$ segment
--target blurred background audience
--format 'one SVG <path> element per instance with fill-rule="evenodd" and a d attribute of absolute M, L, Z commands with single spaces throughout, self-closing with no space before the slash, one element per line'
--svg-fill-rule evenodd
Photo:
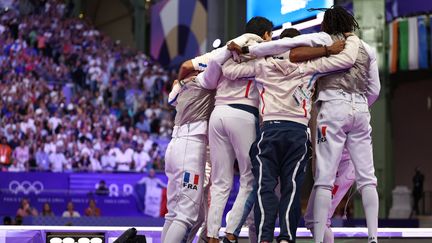
<path fill-rule="evenodd" d="M 173 112 L 166 103 L 166 97 L 173 77 L 157 63 L 144 54 L 124 47 L 97 30 L 86 20 L 69 16 L 71 10 L 61 1 L 49 0 L 37 3 L 29 14 L 21 15 L 17 7 L 2 11 L 0 18 L 0 161 L 2 171 L 47 171 L 60 172 L 83 171 L 131 171 L 142 172 L 152 168 L 159 170 L 163 169 L 163 152 L 160 148 L 161 143 L 167 144 L 173 124 Z"/>

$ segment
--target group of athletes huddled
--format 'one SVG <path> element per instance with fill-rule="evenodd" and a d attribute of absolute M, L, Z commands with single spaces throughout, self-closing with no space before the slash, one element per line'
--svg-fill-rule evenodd
<path fill-rule="evenodd" d="M 273 23 L 262 17 L 254 17 L 246 25 L 246 33 L 230 41 L 227 45 L 183 63 L 169 97 L 169 103 L 177 107 L 172 139 L 166 151 L 166 173 L 168 178 L 167 197 L 167 209 L 162 235 L 162 243 L 192 242 L 201 225 L 200 242 L 220 242 L 219 235 L 224 211 L 233 183 L 235 159 L 238 163 L 240 188 L 226 222 L 224 242 L 237 242 L 241 228 L 247 221 L 254 222 L 249 228 L 251 242 L 273 242 L 276 222 L 279 218 L 280 231 L 277 242 L 296 242 L 296 232 L 301 215 L 300 194 L 308 162 L 313 158 L 314 178 L 315 182 L 304 218 L 307 228 L 311 230 L 315 242 L 335 242 L 330 226 L 330 219 L 336 207 L 354 182 L 361 195 L 368 229 L 368 243 L 377 243 L 378 209 L 377 179 L 374 174 L 369 107 L 378 99 L 380 87 L 378 68 L 375 50 L 352 33 L 360 27 L 353 16 L 342 7 L 335 6 L 326 10 L 320 32 L 302 35 L 295 29 L 285 29 L 278 40 L 272 40 Z"/>

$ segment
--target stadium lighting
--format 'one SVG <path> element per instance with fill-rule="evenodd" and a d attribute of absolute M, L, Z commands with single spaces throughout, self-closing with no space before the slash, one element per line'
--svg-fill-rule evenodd
<path fill-rule="evenodd" d="M 79 240 L 78 238 L 78 243 L 90 243 L 90 239 L 88 238 L 80 238 Z"/>
<path fill-rule="evenodd" d="M 220 47 L 221 43 L 221 41 L 218 37 L 218 39 L 214 40 L 213 45 L 212 43 L 213 48 L 217 48 Z"/>
<path fill-rule="evenodd" d="M 102 243 L 102 239 L 100 238 L 92 238 L 90 241 L 90 243 Z"/>
<path fill-rule="evenodd" d="M 91 233 L 85 232 L 70 232 L 66 233 L 54 232 L 47 232 L 46 241 L 48 243 L 103 243 L 105 240 L 105 234 L 102 232 L 94 233 L 96 232 L 89 232 Z"/>
<path fill-rule="evenodd" d="M 50 239 L 49 243 L 62 243 L 62 239 L 57 237 L 55 238 Z"/>
<path fill-rule="evenodd" d="M 75 243 L 75 240 L 72 238 L 70 237 L 66 237 L 68 238 L 64 238 L 62 241 L 62 243 Z"/>

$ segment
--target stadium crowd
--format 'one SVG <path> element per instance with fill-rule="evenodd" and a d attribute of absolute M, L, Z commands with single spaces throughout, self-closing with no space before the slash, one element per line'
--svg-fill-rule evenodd
<path fill-rule="evenodd" d="M 62 1 L 48 0 L 46 1 L 29 1 L 31 11 L 24 14 L 18 6 L 2 10 L 0 17 L 0 164 L 1 171 L 27 171 L 31 170 L 61 172 L 66 171 L 145 171 L 150 168 L 163 169 L 163 150 L 157 141 L 169 140 L 173 123 L 173 110 L 167 106 L 166 97 L 170 88 L 170 81 L 175 74 L 167 72 L 159 65 L 144 54 L 122 46 L 97 30 L 89 21 L 71 16 L 71 6 Z"/>

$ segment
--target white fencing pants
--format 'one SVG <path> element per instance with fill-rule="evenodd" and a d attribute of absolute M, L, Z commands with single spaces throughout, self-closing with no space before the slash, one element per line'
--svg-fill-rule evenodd
<path fill-rule="evenodd" d="M 182 242 L 186 242 L 192 227 L 197 223 L 200 209 L 203 199 L 203 192 L 204 172 L 206 156 L 207 137 L 204 135 L 194 135 L 188 136 L 173 137 L 167 148 L 166 157 L 165 172 L 168 178 L 167 195 L 167 206 L 168 212 L 165 216 L 165 221 L 162 238 L 162 243 Z"/>
<path fill-rule="evenodd" d="M 342 159 L 339 165 L 334 186 L 333 188 L 332 195 L 331 207 L 328 213 L 327 227 L 331 227 L 331 219 L 336 209 L 346 194 L 353 184 L 355 180 L 355 174 L 354 167 L 351 161 L 347 150 L 345 149 L 343 153 Z M 313 207 L 315 199 L 315 195 L 316 191 L 315 188 L 312 188 L 304 218 L 306 228 L 311 229 L 313 228 L 314 217 L 313 212 Z"/>
<path fill-rule="evenodd" d="M 351 157 L 355 170 L 356 183 L 359 190 L 366 186 L 372 186 L 376 193 L 377 178 L 376 180 L 373 159 L 371 132 L 369 107 L 366 101 L 357 94 L 351 94 L 341 93 L 344 97 L 349 96 L 350 100 L 342 99 L 344 98 L 325 101 L 322 101 L 317 118 L 316 170 L 314 187 L 316 190 L 316 199 L 314 205 L 314 234 L 315 242 L 323 242 L 324 231 L 331 202 L 331 194 L 344 147 L 346 147 Z M 368 221 L 378 220 L 377 210 L 371 210 L 375 213 L 366 213 Z M 370 232 L 376 232 L 376 226 L 371 226 L 375 229 L 369 229 Z"/>
<path fill-rule="evenodd" d="M 253 189 L 254 179 L 249 153 L 250 148 L 256 137 L 256 126 L 257 118 L 251 113 L 225 105 L 216 106 L 210 117 L 209 126 L 209 136 L 210 154 L 212 166 L 211 177 L 212 184 L 210 190 L 210 205 L 207 222 L 207 236 L 213 238 L 218 238 L 224 211 L 230 192 L 232 188 L 234 172 L 234 162 L 237 157 L 240 176 L 240 188 L 233 206 L 231 210 L 231 216 L 226 227 L 226 233 L 233 234 L 238 231 L 249 213 L 245 208 L 245 202 L 254 198 L 251 196 Z"/>

